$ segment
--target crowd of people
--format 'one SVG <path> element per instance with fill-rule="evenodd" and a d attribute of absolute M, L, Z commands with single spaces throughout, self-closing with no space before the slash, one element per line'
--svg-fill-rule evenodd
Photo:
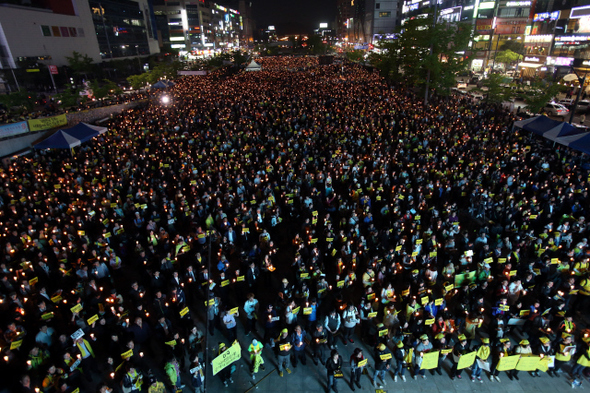
<path fill-rule="evenodd" d="M 581 384 L 590 361 L 589 334 L 585 329 L 590 289 L 588 274 L 588 156 L 560 146 L 548 146 L 535 136 L 512 129 L 515 116 L 503 108 L 462 97 L 433 97 L 427 106 L 410 87 L 392 87 L 372 71 L 355 64 L 319 65 L 315 57 L 259 59 L 263 71 L 181 78 L 169 92 L 170 102 L 156 101 L 124 112 L 108 124 L 109 132 L 71 151 L 37 151 L 33 156 L 16 158 L 0 172 L 0 250 L 1 368 L 15 376 L 15 391 L 44 393 L 86 391 L 160 392 L 184 389 L 199 391 L 214 378 L 231 387 L 235 362 L 212 375 L 211 360 L 240 344 L 253 380 L 265 366 L 276 365 L 276 378 L 286 378 L 297 365 L 309 361 L 325 366 L 327 390 L 337 392 L 339 380 L 346 379 L 351 389 L 363 388 L 361 376 L 366 368 L 375 387 L 394 381 L 427 378 L 426 370 L 461 380 L 464 360 L 475 352 L 468 376 L 474 381 L 500 381 L 501 359 L 513 355 L 540 357 L 531 376 L 570 374 L 573 387 Z M 342 358 L 342 346 L 354 345 L 350 360 Z M 507 378 L 519 380 L 518 369 L 506 370 Z"/>

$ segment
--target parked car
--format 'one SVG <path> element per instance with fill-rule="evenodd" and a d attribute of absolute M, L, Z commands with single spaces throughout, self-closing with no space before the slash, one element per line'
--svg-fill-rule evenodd
<path fill-rule="evenodd" d="M 547 103 L 545 107 L 543 109 L 544 112 L 551 116 L 564 118 L 568 115 L 569 111 L 566 107 L 558 103 L 552 102 L 551 103 Z"/>
<path fill-rule="evenodd" d="M 576 112 L 578 113 L 582 113 L 587 112 L 590 107 L 590 100 L 582 100 L 580 101 L 579 101 L 576 107 Z"/>
<path fill-rule="evenodd" d="M 457 88 L 460 89 L 466 89 L 467 87 L 467 83 L 462 81 L 460 81 L 459 83 L 458 81 Z"/>
<path fill-rule="evenodd" d="M 558 103 L 564 106 L 570 110 L 575 101 L 574 99 L 563 99 L 558 102 Z"/>

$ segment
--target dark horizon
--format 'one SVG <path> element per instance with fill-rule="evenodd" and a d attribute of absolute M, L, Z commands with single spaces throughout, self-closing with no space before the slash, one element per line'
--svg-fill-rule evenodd
<path fill-rule="evenodd" d="M 318 28 L 320 23 L 327 23 L 331 24 L 335 19 L 336 15 L 336 0 L 251 0 L 252 5 L 253 17 L 257 24 L 257 29 L 267 29 L 269 25 L 274 25 L 278 35 L 297 34 L 312 34 L 314 29 Z"/>

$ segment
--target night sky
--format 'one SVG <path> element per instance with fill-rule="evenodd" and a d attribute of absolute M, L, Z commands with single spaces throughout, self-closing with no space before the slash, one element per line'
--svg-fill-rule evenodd
<path fill-rule="evenodd" d="M 251 0 L 252 4 L 253 18 L 256 20 L 258 29 L 265 29 L 270 25 L 274 25 L 279 35 L 288 34 L 300 34 L 304 33 L 309 34 L 313 32 L 313 29 L 318 28 L 320 22 L 324 22 L 329 23 L 335 20 L 336 14 L 336 0 Z"/>

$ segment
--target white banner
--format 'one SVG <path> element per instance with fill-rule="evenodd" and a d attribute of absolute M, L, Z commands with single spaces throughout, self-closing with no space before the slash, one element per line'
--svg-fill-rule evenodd
<path fill-rule="evenodd" d="M 29 129 L 26 121 L 18 122 L 19 123 L 8 124 L 0 126 L 0 138 L 2 138 L 21 134 L 29 132 Z"/>

